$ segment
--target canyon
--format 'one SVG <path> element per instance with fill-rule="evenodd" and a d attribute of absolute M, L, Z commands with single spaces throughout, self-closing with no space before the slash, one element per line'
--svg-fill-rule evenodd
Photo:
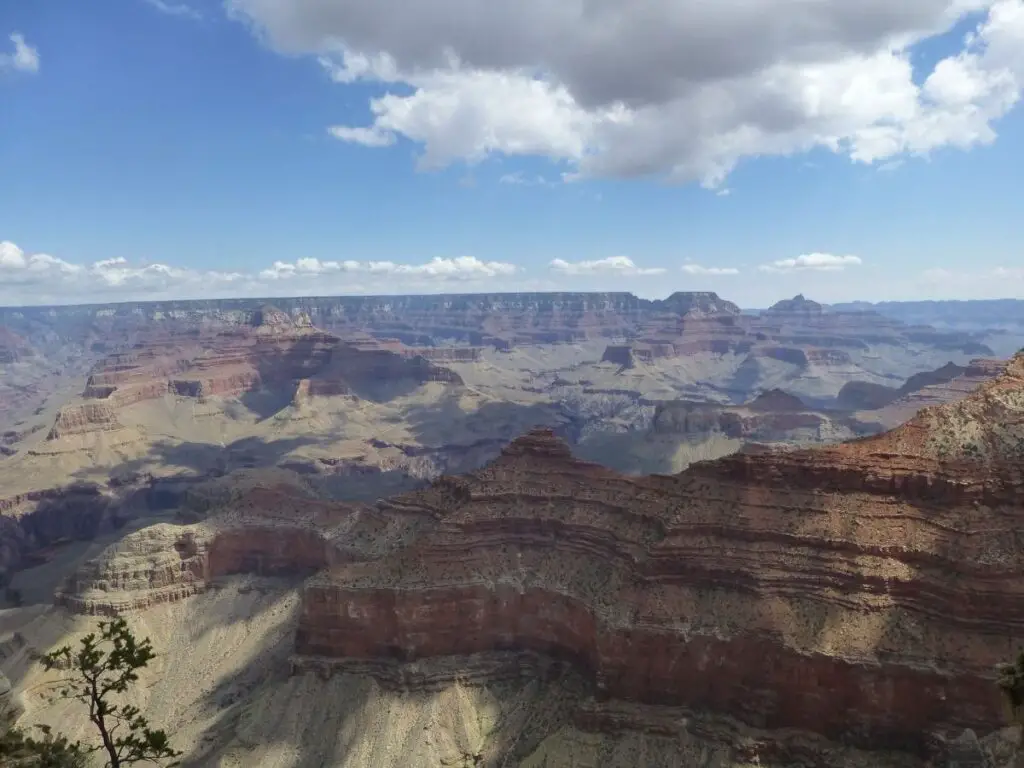
<path fill-rule="evenodd" d="M 108 615 L 155 616 L 235 589 L 233 579 L 290 580 L 288 620 L 278 628 L 291 637 L 287 676 L 329 681 L 334 677 L 369 676 L 382 691 L 506 685 L 528 678 L 556 687 L 564 714 L 546 724 L 531 722 L 525 744 L 511 751 L 523 765 L 535 764 L 569 734 L 655 732 L 668 742 L 724 738 L 703 717 L 742 735 L 714 765 L 788 765 L 813 755 L 813 765 L 924 765 L 967 728 L 988 734 L 1002 725 L 1002 702 L 993 682 L 995 666 L 1013 652 L 1022 593 L 1019 490 L 1024 484 L 1024 353 L 959 402 L 926 408 L 896 430 L 830 447 L 752 450 L 694 465 L 678 475 L 628 476 L 576 458 L 551 429 L 537 429 L 512 441 L 485 468 L 458 476 L 442 476 L 421 490 L 362 505 L 319 498 L 299 477 L 281 471 L 238 488 L 227 503 L 193 507 L 199 520 L 151 524 L 123 537 L 61 583 L 51 609 L 85 617 Z M 484 764 L 502 764 L 484 735 L 478 753 Z M 46 701 L 23 695 L 20 705 L 43 716 Z M 679 712 L 702 713 L 704 729 L 677 718 Z"/>
<path fill-rule="evenodd" d="M 0 482 L 0 581 L 8 594 L 0 615 L 0 667 L 9 682 L 0 703 L 29 721 L 59 725 L 67 712 L 43 691 L 47 678 L 32 658 L 110 615 L 124 615 L 162 654 L 139 703 L 187 749 L 188 765 L 594 765 L 688 765 L 942 766 L 964 729 L 990 734 L 1003 722 L 992 669 L 1014 651 L 1019 491 L 1024 481 L 1024 357 L 997 359 L 984 332 L 910 326 L 882 314 L 825 307 L 800 295 L 753 314 L 711 293 L 679 293 L 657 302 L 622 294 L 531 294 L 197 302 L 0 310 L 7 328 L 0 382 L 36 380 L 6 403 Z M 41 384 L 46 366 L 62 370 L 61 385 Z"/>

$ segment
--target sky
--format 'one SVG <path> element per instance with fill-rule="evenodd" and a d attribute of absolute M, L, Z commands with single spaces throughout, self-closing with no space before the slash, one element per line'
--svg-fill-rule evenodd
<path fill-rule="evenodd" d="M 1024 0 L 573 0 L 102 0 L 0 0 L 0 305 L 258 296 L 553 290 L 617 290 L 657 299 L 675 291 L 710 290 L 750 308 L 802 293 L 822 302 L 1024 297 L 1024 109 Z"/>

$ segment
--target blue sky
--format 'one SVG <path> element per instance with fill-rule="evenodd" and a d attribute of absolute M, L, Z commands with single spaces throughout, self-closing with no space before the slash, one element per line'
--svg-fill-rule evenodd
<path fill-rule="evenodd" d="M 4 2 L 0 15 L 0 303 L 11 304 L 230 295 L 507 290 L 629 290 L 644 296 L 708 289 L 752 307 L 801 292 L 822 300 L 1024 297 L 1024 231 L 1018 179 L 1024 178 L 1024 117 L 1016 105 L 1024 64 L 1010 43 L 1024 43 L 1022 0 L 996 0 L 943 26 L 944 0 L 930 3 L 936 19 L 915 19 L 914 42 L 890 60 L 891 43 L 848 34 L 829 60 L 789 66 L 801 40 L 725 77 L 676 91 L 656 84 L 657 73 L 702 62 L 644 62 L 627 30 L 618 41 L 624 82 L 589 82 L 576 60 L 613 52 L 585 49 L 563 61 L 534 41 L 512 43 L 514 28 L 478 26 L 473 35 L 494 34 L 508 49 L 497 62 L 473 45 L 443 0 L 422 3 L 437 22 L 420 25 L 437 40 L 409 42 L 409 33 L 342 12 L 317 19 L 322 3 L 247 0 L 182 4 L 147 0 Z M 962 78 L 924 102 L 928 115 L 907 112 L 907 85 L 921 89 L 939 61 L 952 57 L 975 79 L 965 94 Z M 823 91 L 848 89 L 833 106 L 807 107 L 811 65 Z M 770 73 L 773 87 L 799 89 L 799 109 L 782 90 L 767 106 L 758 103 Z M 985 45 L 964 58 L 964 35 L 981 24 Z M 389 92 L 397 98 L 375 125 L 369 101 Z M 433 43 L 456 48 L 457 68 L 428 55 Z M 857 87 L 848 71 L 871 69 L 882 86 Z M 874 134 L 895 124 L 900 132 L 896 151 Z M 512 81 L 528 65 L 545 68 L 519 85 Z M 913 65 L 913 81 L 898 82 L 900 60 Z M 524 1 L 510 12 L 528 14 L 540 7 Z M 685 1 L 662 0 L 667 16 Z M 727 92 L 733 113 L 717 106 Z M 976 115 L 969 126 L 954 109 Z M 537 77 L 552 88 L 536 93 Z"/>

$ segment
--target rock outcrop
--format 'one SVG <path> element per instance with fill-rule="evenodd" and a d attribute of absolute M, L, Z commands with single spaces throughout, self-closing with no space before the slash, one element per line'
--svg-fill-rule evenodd
<path fill-rule="evenodd" d="M 959 366 L 952 362 L 932 371 L 925 371 L 912 375 L 899 387 L 890 387 L 871 382 L 855 381 L 846 383 L 837 395 L 836 407 L 842 410 L 874 410 L 882 408 L 901 398 L 905 398 L 925 388 L 931 388 L 932 392 L 940 391 L 941 386 L 969 373 L 970 377 L 976 379 L 992 378 L 1000 368 L 992 368 L 996 361 L 975 360 L 968 366 Z M 934 404 L 946 401 L 940 400 Z"/>
<path fill-rule="evenodd" d="M 808 299 L 802 294 L 798 294 L 793 299 L 781 300 L 770 307 L 764 314 L 773 318 L 790 317 L 816 316 L 822 314 L 826 308 L 820 303 Z"/>
<path fill-rule="evenodd" d="M 267 304 L 252 313 L 247 323 L 208 331 L 199 329 L 142 340 L 131 351 L 112 354 L 95 367 L 87 382 L 83 396 L 117 407 L 169 395 L 200 400 L 212 397 L 233 396 L 260 389 L 284 390 L 297 403 L 307 402 L 310 397 L 355 394 L 369 391 L 380 385 L 420 384 L 432 381 L 457 384 L 462 381 L 454 372 L 430 362 L 428 358 L 460 360 L 472 359 L 479 351 L 468 347 L 463 353 L 434 347 L 422 355 L 396 341 L 382 341 L 357 333 L 347 340 L 314 328 L 305 313 L 294 317 Z"/>
<path fill-rule="evenodd" d="M 74 483 L 69 485 L 0 498 L 0 585 L 4 585 L 15 570 L 45 561 L 47 547 L 75 539 L 90 539 L 117 522 L 115 518 L 117 507 L 109 493 L 90 483 Z"/>
<path fill-rule="evenodd" d="M 915 344 L 970 354 L 987 349 L 968 334 L 935 330 L 928 327 L 912 327 L 870 311 L 834 311 L 801 295 L 779 302 L 757 315 L 743 315 L 735 304 L 720 299 L 714 294 L 675 294 L 649 313 L 626 345 L 616 342 L 606 349 L 604 359 L 630 368 L 634 361 L 650 362 L 656 358 L 686 356 L 700 353 L 749 355 L 753 359 L 773 359 L 801 368 L 820 366 L 852 366 L 851 352 L 864 351 L 875 345 L 911 346 Z"/>
<path fill-rule="evenodd" d="M 1006 360 L 974 359 L 964 367 L 947 365 L 935 372 L 928 372 L 910 377 L 904 385 L 897 390 L 893 399 L 883 406 L 874 408 L 863 407 L 856 417 L 865 421 L 873 421 L 886 427 L 891 428 L 903 423 L 914 416 L 920 409 L 956 402 L 966 397 L 983 384 L 995 378 L 1006 369 Z M 946 375 L 957 370 L 961 372 L 947 379 Z"/>
<path fill-rule="evenodd" d="M 67 406 L 60 409 L 53 426 L 46 436 L 46 440 L 55 440 L 69 435 L 84 434 L 94 432 L 112 432 L 124 428 L 118 420 L 114 408 L 107 403 L 85 403 L 80 405 Z"/>
<path fill-rule="evenodd" d="M 670 401 L 657 405 L 650 430 L 657 435 L 675 435 L 704 439 L 714 435 L 756 443 L 787 443 L 796 444 L 836 442 L 879 432 L 880 428 L 840 413 L 831 413 L 810 408 L 795 397 L 779 390 L 771 390 L 742 406 L 725 406 L 702 402 Z"/>

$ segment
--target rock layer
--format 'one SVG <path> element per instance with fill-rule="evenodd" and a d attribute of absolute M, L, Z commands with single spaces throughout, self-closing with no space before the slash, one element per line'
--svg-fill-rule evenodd
<path fill-rule="evenodd" d="M 297 405 L 315 397 L 366 393 L 382 385 L 420 384 L 432 381 L 457 384 L 462 380 L 450 370 L 433 364 L 428 358 L 460 360 L 474 358 L 475 350 L 467 348 L 464 353 L 435 348 L 423 355 L 414 354 L 400 343 L 381 341 L 355 333 L 349 340 L 315 329 L 304 313 L 294 318 L 280 310 L 266 305 L 252 313 L 249 324 L 206 331 L 200 329 L 148 339 L 129 352 L 113 353 L 96 366 L 88 380 L 83 396 L 116 407 L 169 395 L 200 400 L 220 396 L 235 396 L 259 389 L 285 389 Z"/>
<path fill-rule="evenodd" d="M 1024 481 L 1024 463 L 1014 441 L 1024 436 L 1024 361 L 1022 356 L 997 380 L 963 403 L 929 412 L 895 432 L 826 450 L 743 454 L 695 466 L 678 477 L 627 478 L 576 460 L 550 432 L 539 431 L 517 441 L 486 470 L 391 502 L 388 509 L 427 515 L 440 521 L 436 529 L 381 561 L 338 564 L 306 587 L 296 650 L 318 656 L 413 659 L 518 647 L 567 658 L 590 672 L 606 697 L 723 711 L 759 727 L 805 729 L 854 743 L 924 751 L 932 729 L 997 726 L 1003 713 L 991 674 L 1024 627 L 1018 618 L 1024 611 L 1023 558 L 1013 532 L 1024 522 L 1018 500 Z M 953 463 L 939 460 L 937 449 L 921 433 L 945 435 L 981 412 L 1000 418 L 1000 433 L 986 441 L 988 462 L 971 461 L 968 449 Z"/>
<path fill-rule="evenodd" d="M 980 386 L 1001 374 L 1006 368 L 1006 360 L 974 359 L 965 367 L 947 365 L 937 371 L 913 376 L 895 393 L 896 397 L 883 407 L 859 414 L 860 418 L 873 420 L 887 427 L 894 427 L 910 419 L 922 408 L 956 402 L 968 396 Z M 946 379 L 944 374 L 950 373 L 959 368 L 960 373 Z"/>
<path fill-rule="evenodd" d="M 990 350 L 965 333 L 940 331 L 924 326 L 909 326 L 871 311 L 834 311 L 802 296 L 780 302 L 757 315 L 743 315 L 736 306 L 711 294 L 676 294 L 662 303 L 661 312 L 649 312 L 626 344 L 617 342 L 608 346 L 603 359 L 629 368 L 637 362 L 651 362 L 659 358 L 683 357 L 700 353 L 747 355 L 747 363 L 756 366 L 758 360 L 774 360 L 807 370 L 819 366 L 854 367 L 851 353 L 869 350 L 873 344 L 903 347 L 918 345 L 968 354 L 993 354 Z M 684 296 L 701 298 L 686 300 L 672 298 Z"/>
<path fill-rule="evenodd" d="M 47 435 L 46 440 L 55 440 L 68 435 L 81 434 L 100 431 L 115 431 L 121 429 L 122 425 L 118 421 L 114 410 L 108 403 L 87 403 L 79 405 L 65 407 L 60 410 L 53 426 Z"/>
<path fill-rule="evenodd" d="M 654 434 L 687 436 L 705 438 L 716 433 L 731 438 L 760 443 L 810 443 L 835 442 L 882 431 L 878 425 L 862 422 L 845 414 L 818 410 L 806 406 L 800 399 L 779 390 L 771 390 L 742 406 L 723 406 L 710 403 L 683 401 L 670 401 L 657 405 L 652 421 L 651 430 Z"/>

